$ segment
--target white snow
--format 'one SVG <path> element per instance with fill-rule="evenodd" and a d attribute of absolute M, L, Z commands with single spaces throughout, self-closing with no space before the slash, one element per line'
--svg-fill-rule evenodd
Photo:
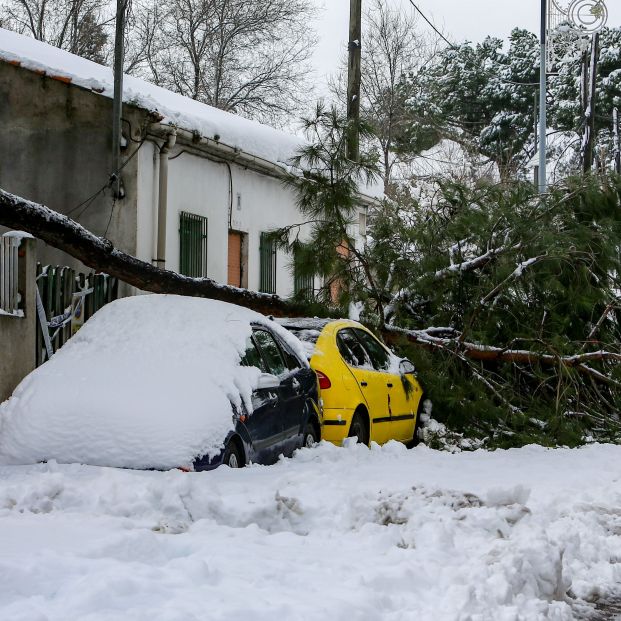
<path fill-rule="evenodd" d="M 243 397 L 249 405 L 251 392 L 260 374 L 258 369 L 238 366 L 253 322 L 271 325 L 305 360 L 302 346 L 288 332 L 262 315 L 237 306 L 211 300 L 168 295 L 144 295 L 114 301 L 98 311 L 73 338 L 48 361 L 25 378 L 9 400 L 0 405 L 0 463 L 32 463 L 53 459 L 60 462 L 141 468 L 172 468 L 189 464 L 196 456 L 217 454 L 233 425 L 231 403 L 238 404 Z"/>
<path fill-rule="evenodd" d="M 621 490 L 619 470 L 621 446 L 595 445 L 576 450 L 529 447 L 507 451 L 459 453 L 435 452 L 423 446 L 409 451 L 396 442 L 370 450 L 355 444 L 342 449 L 326 444 L 302 451 L 274 466 L 197 473 L 132 471 L 51 463 L 32 466 L 0 467 L 0 618 L 15 621 L 216 621 L 232 619 L 318 621 L 532 621 L 584 619 L 595 601 L 621 597 Z"/>
<path fill-rule="evenodd" d="M 2 237 L 7 237 L 17 239 L 21 241 L 23 239 L 34 239 L 33 235 L 29 233 L 24 231 L 13 230 L 7 232 L 2 235 Z"/>

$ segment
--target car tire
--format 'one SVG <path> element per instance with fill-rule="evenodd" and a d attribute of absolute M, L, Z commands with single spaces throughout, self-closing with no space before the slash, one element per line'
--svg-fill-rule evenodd
<path fill-rule="evenodd" d="M 244 466 L 244 462 L 241 453 L 237 444 L 234 440 L 228 441 L 228 443 L 224 452 L 222 460 L 222 465 L 226 465 L 232 468 L 240 468 Z"/>
<path fill-rule="evenodd" d="M 366 422 L 360 412 L 356 412 L 353 417 L 350 426 L 348 437 L 352 437 L 357 436 L 358 442 L 364 444 L 368 446 L 369 442 L 369 433 L 368 428 Z"/>
<path fill-rule="evenodd" d="M 310 421 L 305 427 L 303 435 L 303 448 L 311 448 L 319 442 L 319 438 L 315 426 Z"/>

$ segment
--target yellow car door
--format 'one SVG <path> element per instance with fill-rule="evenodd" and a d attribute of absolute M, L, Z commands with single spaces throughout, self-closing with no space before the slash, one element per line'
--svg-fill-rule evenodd
<path fill-rule="evenodd" d="M 355 328 L 346 328 L 338 331 L 336 338 L 337 346 L 342 357 L 354 377 L 367 404 L 370 422 L 370 440 L 382 444 L 392 438 L 391 431 L 391 421 L 386 374 L 375 369 L 369 356 L 354 332 Z"/>
<path fill-rule="evenodd" d="M 359 328 L 355 328 L 354 332 L 364 347 L 375 369 L 379 371 L 388 393 L 387 397 L 390 422 L 386 425 L 389 439 L 408 441 L 413 438 L 418 405 L 423 391 L 413 375 L 402 375 L 396 365 L 398 361 L 371 333 Z"/>

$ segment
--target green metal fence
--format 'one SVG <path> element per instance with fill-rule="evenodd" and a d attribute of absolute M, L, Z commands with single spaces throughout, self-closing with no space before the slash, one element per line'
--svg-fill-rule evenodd
<path fill-rule="evenodd" d="M 275 240 L 271 239 L 268 233 L 261 233 L 260 240 L 260 282 L 259 291 L 265 293 L 276 293 L 276 260 L 277 250 Z"/>
<path fill-rule="evenodd" d="M 54 354 L 72 335 L 72 325 L 75 332 L 77 318 L 79 318 L 79 324 L 91 317 L 100 308 L 118 297 L 118 280 L 105 274 L 89 274 L 77 273 L 68 267 L 54 266 L 43 266 L 39 263 L 37 267 L 37 288 L 42 311 L 37 322 L 36 357 L 37 367 L 49 357 L 48 346 Z M 48 333 L 44 335 L 42 323 Z"/>
<path fill-rule="evenodd" d="M 179 230 L 180 238 L 180 255 L 179 270 L 181 274 L 192 277 L 207 277 L 207 251 L 208 229 L 208 219 L 198 215 L 186 212 L 180 212 L 180 226 Z"/>

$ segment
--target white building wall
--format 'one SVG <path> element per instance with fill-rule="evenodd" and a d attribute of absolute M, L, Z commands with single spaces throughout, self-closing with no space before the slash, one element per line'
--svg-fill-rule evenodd
<path fill-rule="evenodd" d="M 295 192 L 280 180 L 233 164 L 220 163 L 194 154 L 184 153 L 169 162 L 166 261 L 166 269 L 179 271 L 179 217 L 182 210 L 208 218 L 208 244 L 207 275 L 218 282 L 227 283 L 228 231 L 233 230 L 248 234 L 248 289 L 258 290 L 260 275 L 260 233 L 284 226 L 301 224 L 306 218 L 297 210 Z M 138 241 L 137 256 L 147 262 L 153 259 L 156 245 L 159 153 L 157 147 L 147 142 L 139 155 Z M 287 298 L 293 294 L 294 282 L 290 254 L 277 250 L 276 294 Z M 310 231 L 310 224 L 300 228 L 300 239 L 306 239 Z M 183 149 L 181 144 L 172 152 L 172 158 Z M 356 235 L 358 226 L 357 220 L 354 225 Z"/>

